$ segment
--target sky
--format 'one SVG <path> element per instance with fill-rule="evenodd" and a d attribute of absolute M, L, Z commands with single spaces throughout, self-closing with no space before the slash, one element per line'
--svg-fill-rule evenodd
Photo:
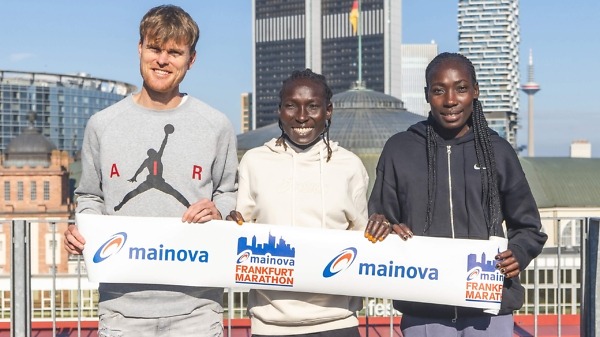
<path fill-rule="evenodd" d="M 230 119 L 236 131 L 240 131 L 240 94 L 252 91 L 252 69 L 251 0 L 173 0 L 169 2 L 151 0 L 143 1 L 105 0 L 100 1 L 46 0 L 3 0 L 0 22 L 0 69 L 7 70 L 72 74 L 84 72 L 94 77 L 121 81 L 141 86 L 137 49 L 139 21 L 148 9 L 156 5 L 170 3 L 180 6 L 191 14 L 200 27 L 201 36 L 197 46 L 198 58 L 181 85 L 181 90 L 202 100 L 226 114 Z M 535 80 L 542 88 L 534 97 L 534 148 L 536 157 L 569 157 L 571 141 L 587 140 L 592 144 L 592 157 L 600 157 L 600 102 L 595 101 L 600 95 L 600 44 L 600 0 L 565 1 L 561 0 L 519 0 L 521 84 L 527 82 L 529 49 L 533 50 Z M 414 44 L 436 42 L 440 51 L 458 52 L 457 0 L 402 0 L 402 42 Z M 517 145 L 527 145 L 528 109 L 527 96 L 521 93 Z"/>

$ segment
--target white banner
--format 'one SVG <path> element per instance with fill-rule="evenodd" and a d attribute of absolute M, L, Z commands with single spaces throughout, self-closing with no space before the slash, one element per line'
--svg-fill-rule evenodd
<path fill-rule="evenodd" d="M 202 224 L 187 224 L 176 218 L 130 217 L 76 214 L 76 222 L 86 241 L 84 256 L 90 282 L 175 284 L 179 285 L 284 290 L 394 299 L 488 309 L 494 311 L 500 308 L 504 276 L 495 269 L 494 255 L 506 249 L 506 239 L 476 240 L 436 238 L 416 236 L 406 242 L 394 235 L 374 244 L 365 239 L 362 232 L 319 229 L 247 223 L 241 226 L 232 221 L 213 221 Z"/>

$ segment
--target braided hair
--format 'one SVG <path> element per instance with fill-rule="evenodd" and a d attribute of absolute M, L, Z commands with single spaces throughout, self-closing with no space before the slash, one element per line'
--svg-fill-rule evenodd
<path fill-rule="evenodd" d="M 314 72 L 308 68 L 304 70 L 294 70 L 291 75 L 283 81 L 279 94 L 280 101 L 279 106 L 280 107 L 283 100 L 284 91 L 287 85 L 298 79 L 308 79 L 322 86 L 325 97 L 325 101 L 326 105 L 330 105 L 333 94 L 331 89 L 327 83 L 325 76 Z M 327 162 L 329 161 L 332 155 L 332 150 L 330 146 L 329 130 L 331 123 L 331 119 L 328 119 L 324 130 L 322 134 L 327 150 Z M 287 146 L 285 140 L 286 137 L 280 118 L 278 124 L 282 132 L 276 143 L 277 146 L 283 146 L 287 150 Z"/>
<path fill-rule="evenodd" d="M 482 187 L 482 204 L 489 236 L 496 235 L 497 229 L 496 225 L 501 223 L 501 206 L 497 180 L 497 174 L 496 163 L 487 122 L 484 115 L 481 103 L 478 99 L 473 99 L 473 111 L 468 122 L 473 129 L 475 140 L 475 149 L 477 161 L 480 168 Z M 436 175 L 437 136 L 433 126 L 435 122 L 430 112 L 427 120 L 426 145 L 428 180 L 428 196 L 425 233 L 431 225 L 433 216 Z M 458 61 L 466 65 L 470 73 L 473 84 L 477 84 L 476 71 L 471 61 L 466 57 L 457 53 L 445 53 L 438 54 L 427 66 L 425 74 L 427 86 L 432 72 L 436 67 L 446 61 Z"/>

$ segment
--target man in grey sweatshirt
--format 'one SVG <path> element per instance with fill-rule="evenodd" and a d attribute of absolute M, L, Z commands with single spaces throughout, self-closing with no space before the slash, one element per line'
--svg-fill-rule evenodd
<path fill-rule="evenodd" d="M 235 207 L 237 186 L 236 175 L 237 166 L 236 141 L 232 125 L 224 114 L 196 99 L 180 92 L 179 85 L 195 61 L 199 29 L 190 15 L 177 6 L 167 5 L 150 9 L 140 23 L 140 39 L 138 47 L 143 85 L 140 91 L 93 115 L 87 124 L 82 151 L 82 175 L 77 191 L 77 213 L 88 213 L 125 216 L 180 217 L 185 222 L 205 222 L 215 219 L 219 220 Z M 99 336 L 158 336 L 168 332 L 173 336 L 222 336 L 222 305 L 223 289 L 169 285 L 101 283 L 99 289 Z M 75 225 L 70 225 L 64 236 L 66 250 L 72 254 L 81 254 L 86 242 Z"/>

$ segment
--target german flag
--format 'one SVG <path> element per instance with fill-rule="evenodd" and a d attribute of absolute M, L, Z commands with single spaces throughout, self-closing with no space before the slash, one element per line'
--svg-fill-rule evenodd
<path fill-rule="evenodd" d="M 358 29 L 359 10 L 358 5 L 358 0 L 354 0 L 350 13 L 349 18 L 353 30 L 353 34 L 356 34 Z"/>

